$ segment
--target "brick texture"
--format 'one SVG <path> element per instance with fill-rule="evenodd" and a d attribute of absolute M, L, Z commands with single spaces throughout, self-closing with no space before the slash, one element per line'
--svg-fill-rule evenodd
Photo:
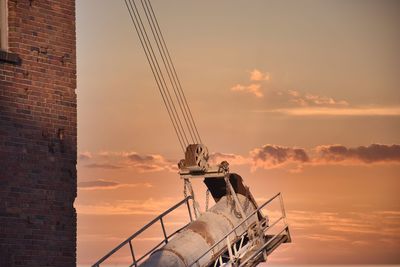
<path fill-rule="evenodd" d="M 76 149 L 77 145 L 76 92 L 76 48 L 75 25 L 75 0 L 8 0 L 9 24 L 9 52 L 18 56 L 21 61 L 17 64 L 4 61 L 0 62 L 0 266 L 12 267 L 17 266 L 76 266 L 76 212 L 73 206 L 76 195 Z"/>

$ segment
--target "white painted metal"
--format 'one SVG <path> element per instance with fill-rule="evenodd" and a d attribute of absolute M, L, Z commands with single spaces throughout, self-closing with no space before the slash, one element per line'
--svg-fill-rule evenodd
<path fill-rule="evenodd" d="M 209 263 L 215 255 L 225 248 L 226 244 L 222 242 L 216 246 L 208 253 L 204 257 L 200 257 L 215 244 L 214 243 L 220 240 L 236 226 L 242 222 L 242 218 L 238 218 L 233 211 L 228 199 L 225 195 L 208 211 L 204 213 L 195 221 L 190 224 L 172 239 L 164 247 L 154 252 L 140 267 L 159 267 L 188 266 L 199 258 L 198 266 L 203 266 Z M 244 225 L 231 233 L 230 240 L 235 240 L 247 231 L 247 227 Z M 251 203 L 244 212 L 247 218 L 256 209 Z M 243 206 L 247 197 L 237 194 L 238 199 Z M 255 215 L 251 222 L 255 222 Z"/>

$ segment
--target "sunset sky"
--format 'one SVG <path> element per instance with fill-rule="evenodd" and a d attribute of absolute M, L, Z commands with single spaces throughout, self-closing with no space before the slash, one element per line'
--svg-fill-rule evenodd
<path fill-rule="evenodd" d="M 241 175 L 260 204 L 279 191 L 283 193 L 293 242 L 279 248 L 269 259 L 274 264 L 350 264 L 383 263 L 400 264 L 400 29 L 400 2 L 359 0 L 315 1 L 220 0 L 216 1 L 152 0 L 155 10 L 203 141 L 217 162 L 226 159 L 231 165 L 231 171 Z M 123 1 L 77 0 L 78 114 L 78 197 L 75 203 L 78 215 L 78 264 L 91 264 L 160 213 L 183 198 L 183 184 L 176 172 L 176 164 L 183 155 Z M 168 227 L 174 228 L 187 220 L 183 210 L 168 220 Z M 157 236 L 156 230 L 136 243 L 137 250 L 144 249 Z M 205 199 L 205 187 L 199 181 L 195 186 L 202 207 Z M 115 261 L 122 263 L 127 259 L 121 253 Z"/>

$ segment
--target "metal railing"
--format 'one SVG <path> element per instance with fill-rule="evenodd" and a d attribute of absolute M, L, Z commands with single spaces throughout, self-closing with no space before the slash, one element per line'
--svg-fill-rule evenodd
<path fill-rule="evenodd" d="M 163 220 L 163 218 L 174 210 L 178 208 L 183 204 L 186 203 L 188 210 L 189 217 L 191 223 L 193 220 L 191 210 L 189 203 L 189 200 L 194 198 L 192 196 L 188 196 L 155 218 L 150 222 L 132 235 L 108 253 L 94 264 L 93 263 L 92 267 L 100 267 L 100 265 L 123 247 L 128 244 L 132 258 L 132 263 L 130 267 L 134 266 L 137 267 L 139 262 L 146 258 L 150 254 L 162 245 L 168 243 L 169 239 L 182 229 L 186 227 L 189 223 L 169 235 L 167 235 Z M 136 260 L 132 243 L 132 240 L 151 226 L 160 221 L 164 238 L 162 241 L 139 258 Z"/>
<path fill-rule="evenodd" d="M 264 229 L 264 233 L 276 225 L 283 220 L 284 224 L 284 228 L 279 233 L 275 235 L 262 246 L 254 255 L 255 256 L 261 252 L 274 240 L 281 234 L 289 228 L 286 222 L 286 215 L 283 203 L 282 193 L 278 193 L 265 202 L 244 219 L 241 223 L 234 227 L 231 231 L 226 234 L 218 241 L 199 257 L 188 266 L 198 265 L 199 261 L 205 256 L 209 253 L 222 242 L 231 243 L 226 241 L 230 235 L 254 216 L 258 216 L 258 213 L 265 207 L 275 199 L 279 197 L 280 201 L 281 212 L 282 216 L 269 225 Z M 245 231 L 242 235 L 246 235 Z M 246 263 L 244 262 L 240 266 Z"/>

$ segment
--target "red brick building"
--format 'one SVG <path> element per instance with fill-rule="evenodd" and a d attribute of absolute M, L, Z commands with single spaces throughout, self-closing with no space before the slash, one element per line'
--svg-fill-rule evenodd
<path fill-rule="evenodd" d="M 76 266 L 76 214 L 73 204 L 76 197 L 76 151 L 77 145 L 76 92 L 76 50 L 75 27 L 75 0 L 0 0 L 0 153 L 0 266 L 58 266 Z"/>

